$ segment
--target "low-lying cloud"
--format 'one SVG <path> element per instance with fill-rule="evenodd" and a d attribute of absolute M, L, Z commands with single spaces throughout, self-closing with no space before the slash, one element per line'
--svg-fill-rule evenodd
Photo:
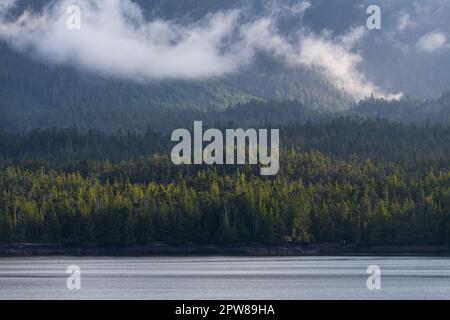
<path fill-rule="evenodd" d="M 30 50 L 49 61 L 59 63 L 74 63 L 88 70 L 101 73 L 105 75 L 142 80 L 175 78 L 180 79 L 192 79 L 222 75 L 228 72 L 233 72 L 248 61 L 247 52 L 240 52 L 239 43 L 232 43 L 227 47 L 220 47 L 236 29 L 239 13 L 234 11 L 212 15 L 187 27 L 168 21 L 157 20 L 146 22 L 139 7 L 128 0 L 91 1 L 85 0 L 65 0 L 51 6 L 47 6 L 42 14 L 38 15 L 26 12 L 13 22 L 2 22 L 0 34 L 16 47 L 25 50 Z M 77 30 L 68 30 L 67 25 L 68 15 L 65 10 L 74 3 L 81 7 L 81 28 Z"/>
<path fill-rule="evenodd" d="M 355 43 L 359 41 L 364 35 L 364 29 L 360 28 L 351 31 L 343 36 L 335 39 L 331 39 L 326 36 L 319 37 L 314 35 L 307 35 L 301 40 L 298 59 L 302 64 L 316 66 L 322 69 L 336 87 L 346 91 L 356 99 L 362 99 L 371 95 L 384 97 L 388 99 L 399 99 L 402 95 L 401 93 L 393 94 L 388 94 L 369 80 L 358 70 L 358 66 L 363 62 L 363 57 L 359 54 L 352 51 L 351 49 Z"/>
<path fill-rule="evenodd" d="M 243 20 L 243 12 L 239 9 L 219 12 L 207 15 L 199 21 L 183 24 L 173 21 L 158 20 L 146 21 L 140 6 L 129 0 L 60 0 L 48 5 L 39 13 L 26 11 L 16 18 L 6 17 L 8 10 L 14 6 L 14 0 L 2 0 L 0 7 L 0 37 L 19 50 L 33 53 L 51 63 L 66 64 L 74 64 L 85 70 L 107 76 L 141 81 L 169 79 L 199 79 L 223 76 L 240 70 L 251 63 L 257 52 L 267 52 L 291 65 L 306 65 L 322 70 L 338 88 L 345 90 L 357 100 L 372 94 L 393 98 L 367 79 L 357 68 L 364 60 L 353 48 L 364 34 L 360 29 L 356 29 L 341 37 L 334 39 L 324 34 L 316 35 L 306 30 L 300 30 L 294 40 L 283 36 L 277 29 L 276 17 L 272 15 Z M 81 30 L 68 30 L 67 25 L 67 8 L 74 4 L 80 6 L 82 22 Z M 310 3 L 305 1 L 297 5 L 296 12 L 301 15 L 310 7 Z"/>

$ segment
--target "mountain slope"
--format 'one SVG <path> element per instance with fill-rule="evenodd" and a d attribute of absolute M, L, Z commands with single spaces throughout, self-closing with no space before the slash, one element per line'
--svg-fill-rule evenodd
<path fill-rule="evenodd" d="M 446 125 L 450 124 L 450 91 L 442 95 L 439 99 L 433 100 L 416 100 L 408 97 L 395 101 L 389 101 L 382 99 L 369 98 L 362 101 L 351 109 L 349 111 L 350 114 L 354 114 L 371 117 L 379 117 L 388 119 L 393 121 L 411 123 L 423 124 L 427 123 L 438 124 L 442 124 Z"/>
<path fill-rule="evenodd" d="M 52 66 L 16 52 L 5 44 L 0 44 L 0 59 L 4 65 L 0 71 L 0 126 L 11 130 L 25 130 L 36 127 L 67 127 L 76 126 L 82 129 L 97 128 L 108 130 L 122 129 L 143 129 L 160 114 L 173 109 L 186 109 L 201 110 L 222 109 L 255 99 L 284 100 L 297 100 L 322 110 L 341 109 L 349 104 L 350 99 L 329 84 L 315 71 L 302 68 L 288 70 L 274 61 L 262 60 L 257 67 L 227 77 L 193 81 L 170 80 L 140 83 L 131 81 L 108 79 L 79 71 L 69 66 Z"/>

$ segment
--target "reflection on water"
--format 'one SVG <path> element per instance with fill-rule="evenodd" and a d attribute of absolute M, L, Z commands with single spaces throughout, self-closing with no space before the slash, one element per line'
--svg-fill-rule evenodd
<path fill-rule="evenodd" d="M 174 257 L 128 258 L 46 258 L 0 258 L 0 299 L 447 299 L 450 295 L 450 258 L 362 257 Z M 381 269 L 381 290 L 368 290 L 366 269 L 370 265 L 378 265 Z M 68 290 L 66 286 L 68 275 L 65 270 L 72 265 L 80 266 L 81 272 L 81 290 Z"/>

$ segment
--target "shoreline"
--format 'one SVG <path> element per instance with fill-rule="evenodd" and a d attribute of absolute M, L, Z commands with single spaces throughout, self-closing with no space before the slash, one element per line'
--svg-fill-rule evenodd
<path fill-rule="evenodd" d="M 445 246 L 426 245 L 406 246 L 363 246 L 331 244 L 323 244 L 305 245 L 288 243 L 274 244 L 261 244 L 257 243 L 225 245 L 207 244 L 202 245 L 196 244 L 154 243 L 142 245 L 110 245 L 88 244 L 39 244 L 26 243 L 18 244 L 0 245 L 0 257 L 22 257 L 45 256 L 92 257 L 97 256 L 113 256 L 122 257 L 131 256 L 135 257 L 158 256 L 240 256 L 245 257 L 258 256 L 262 257 L 267 256 L 364 256 L 372 255 L 383 256 L 450 256 L 450 248 Z"/>

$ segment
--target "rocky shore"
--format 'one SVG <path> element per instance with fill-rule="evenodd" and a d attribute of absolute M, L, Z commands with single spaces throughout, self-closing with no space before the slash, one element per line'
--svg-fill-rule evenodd
<path fill-rule="evenodd" d="M 0 246 L 0 257 L 50 256 L 160 256 L 219 255 L 242 256 L 298 256 L 353 255 L 429 255 L 450 256 L 450 248 L 443 246 L 372 246 L 368 247 L 351 245 L 327 244 L 306 245 L 287 243 L 266 245 L 256 243 L 246 244 L 220 245 L 179 244 L 173 243 L 152 243 L 144 245 L 109 245 L 87 244 L 13 244 Z"/>

